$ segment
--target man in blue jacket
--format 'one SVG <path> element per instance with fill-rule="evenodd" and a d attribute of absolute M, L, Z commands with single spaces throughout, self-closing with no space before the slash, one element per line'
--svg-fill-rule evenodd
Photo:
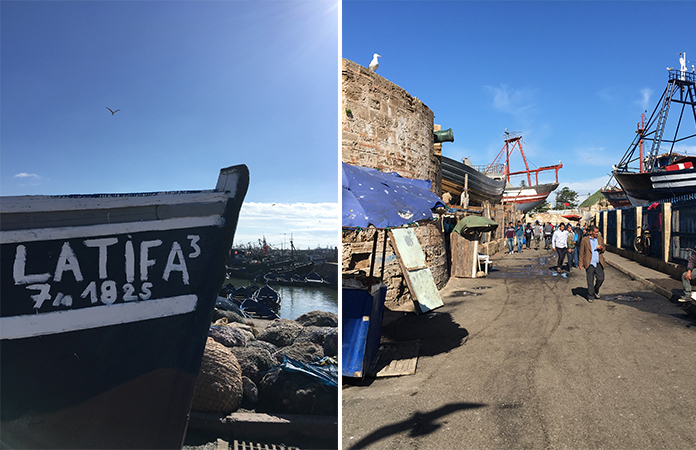
<path fill-rule="evenodd" d="M 517 251 L 519 254 L 522 250 L 524 235 L 524 228 L 520 221 L 518 219 L 516 227 L 515 228 L 515 232 L 517 244 Z"/>

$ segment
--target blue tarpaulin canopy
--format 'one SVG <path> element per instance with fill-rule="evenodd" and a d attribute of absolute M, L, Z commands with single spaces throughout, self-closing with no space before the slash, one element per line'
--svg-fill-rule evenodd
<path fill-rule="evenodd" d="M 425 219 L 432 218 L 432 209 L 445 206 L 441 199 L 430 191 L 431 184 L 430 180 L 424 180 L 404 178 L 396 173 L 385 173 L 375 169 L 351 165 L 343 163 L 342 186 L 343 184 L 342 196 L 343 216 L 342 223 L 343 227 L 365 227 L 372 225 L 378 228 L 395 227 Z"/>

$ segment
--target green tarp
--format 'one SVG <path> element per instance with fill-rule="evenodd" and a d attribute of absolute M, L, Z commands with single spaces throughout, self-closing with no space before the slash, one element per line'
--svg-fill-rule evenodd
<path fill-rule="evenodd" d="M 496 222 L 490 219 L 484 217 L 471 215 L 465 217 L 458 222 L 453 231 L 462 235 L 466 233 L 481 232 L 488 232 L 493 231 L 499 226 Z"/>

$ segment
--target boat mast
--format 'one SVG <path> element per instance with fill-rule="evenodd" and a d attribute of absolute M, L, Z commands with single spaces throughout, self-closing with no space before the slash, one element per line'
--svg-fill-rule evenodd
<path fill-rule="evenodd" d="M 639 135 L 640 139 L 639 138 L 640 156 L 640 173 L 644 173 L 643 148 L 643 144 L 644 140 L 642 138 L 643 134 L 645 131 L 645 113 L 641 113 L 641 123 L 638 125 L 636 133 Z"/>
<path fill-rule="evenodd" d="M 510 176 L 516 175 L 527 174 L 528 186 L 533 186 L 531 182 L 531 173 L 535 173 L 535 185 L 539 184 L 538 176 L 540 171 L 555 170 L 556 182 L 558 184 L 558 170 L 563 167 L 562 163 L 559 161 L 558 165 L 540 167 L 536 169 L 529 169 L 527 161 L 522 146 L 522 134 L 518 132 L 509 133 L 506 129 L 504 139 L 505 144 L 492 163 L 484 171 L 488 173 L 493 171 L 497 161 L 501 158 L 503 151 L 506 155 L 506 161 L 504 169 L 504 174 L 508 182 L 510 182 Z M 525 170 L 516 172 L 510 172 L 509 158 L 516 146 L 519 149 L 525 166 Z"/>
<path fill-rule="evenodd" d="M 691 110 L 689 115 L 693 115 L 694 122 L 696 125 L 696 73 L 693 66 L 691 72 L 686 71 L 686 54 L 681 52 L 680 57 L 681 69 L 668 68 L 668 84 L 649 119 L 646 123 L 642 121 L 639 131 L 624 156 L 615 169 L 621 172 L 630 171 L 629 165 L 635 161 L 635 152 L 639 151 L 639 172 L 651 172 L 657 169 L 656 165 L 663 143 L 670 143 L 668 164 L 672 162 L 672 154 L 675 144 L 691 138 L 696 137 L 696 133 L 679 138 L 679 131 L 685 111 Z M 672 103 L 682 104 L 674 132 L 674 137 L 670 140 L 664 138 L 668 115 Z M 652 140 L 650 153 L 644 157 L 642 152 L 644 140 Z"/>

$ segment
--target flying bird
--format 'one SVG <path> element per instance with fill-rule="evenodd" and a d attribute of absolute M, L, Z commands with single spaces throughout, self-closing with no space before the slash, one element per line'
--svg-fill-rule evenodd
<path fill-rule="evenodd" d="M 116 112 L 120 111 L 120 109 L 114 110 L 116 111 L 109 109 L 111 108 L 106 107 L 106 109 L 108 109 L 111 113 L 113 116 Z"/>
<path fill-rule="evenodd" d="M 381 57 L 381 55 L 375 53 L 373 56 L 373 58 L 368 67 L 368 68 L 371 72 L 375 72 L 376 70 L 379 66 L 378 57 Z"/>

